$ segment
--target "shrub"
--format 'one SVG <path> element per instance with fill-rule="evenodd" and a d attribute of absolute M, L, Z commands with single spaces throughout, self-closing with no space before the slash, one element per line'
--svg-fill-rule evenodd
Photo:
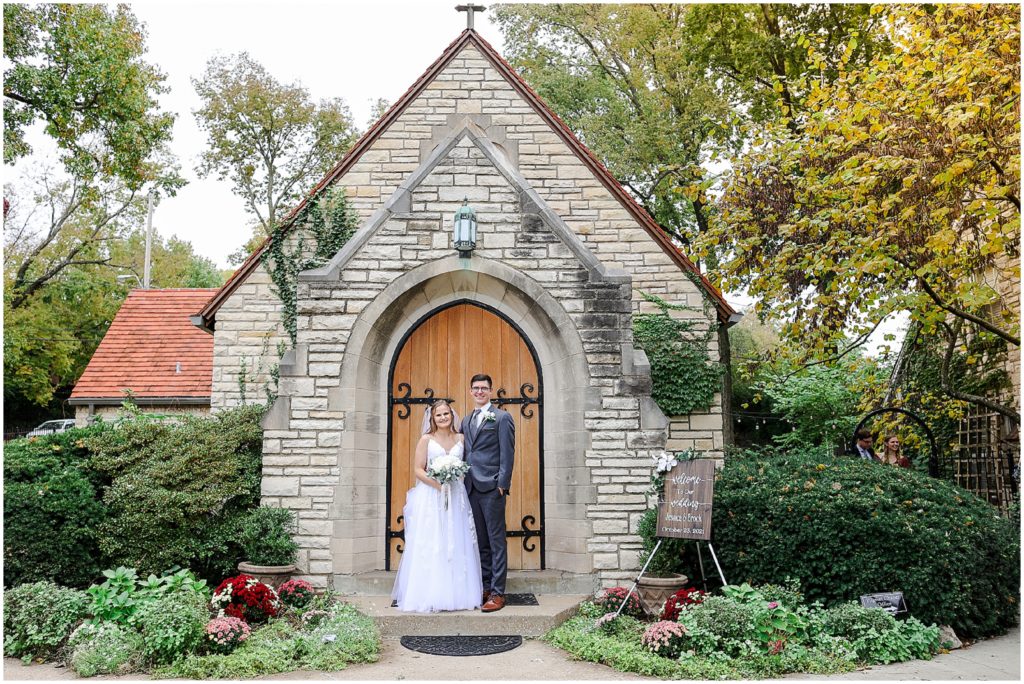
<path fill-rule="evenodd" d="M 658 551 L 648 565 L 647 561 L 658 542 L 656 535 L 657 529 L 657 509 L 648 509 L 639 520 L 637 532 L 641 539 L 643 545 L 639 558 L 639 562 L 642 568 L 647 563 L 647 575 L 658 577 L 670 576 L 672 574 L 684 574 L 691 577 L 690 564 L 687 559 L 687 551 L 690 544 L 685 540 L 673 538 L 664 538 Z"/>
<path fill-rule="evenodd" d="M 67 647 L 66 665 L 82 677 L 90 677 L 105 674 L 126 674 L 141 669 L 144 649 L 142 637 L 133 630 L 111 622 L 105 622 L 100 624 L 84 623 L 71 635 Z"/>
<path fill-rule="evenodd" d="M 324 611 L 328 613 L 312 631 L 300 631 L 285 620 L 274 620 L 266 625 L 253 630 L 251 637 L 228 655 L 187 656 L 170 666 L 156 670 L 153 675 L 163 678 L 223 679 L 244 679 L 300 669 L 340 670 L 349 662 L 372 662 L 378 659 L 380 638 L 373 621 L 347 604 L 334 604 Z"/>
<path fill-rule="evenodd" d="M 242 574 L 225 579 L 214 592 L 210 603 L 219 614 L 238 618 L 250 623 L 264 622 L 278 614 L 281 606 L 280 599 L 273 588 L 249 575 Z"/>
<path fill-rule="evenodd" d="M 593 602 L 603 613 L 616 612 L 625 600 L 625 604 L 619 615 L 625 615 L 637 618 L 644 618 L 645 612 L 641 602 L 635 591 L 626 598 L 629 589 L 624 587 L 612 587 L 602 591 Z"/>
<path fill-rule="evenodd" d="M 856 603 L 850 602 L 820 612 L 814 619 L 817 628 L 832 636 L 840 637 L 850 642 L 860 661 L 872 663 L 887 663 L 915 659 L 930 659 L 939 646 L 939 629 L 933 625 L 927 627 L 915 618 L 899 621 L 881 608 L 865 608 Z"/>
<path fill-rule="evenodd" d="M 58 586 L 50 582 L 38 582 L 20 585 L 4 592 L 4 655 L 29 660 L 33 657 L 43 657 L 54 653 L 68 637 L 76 625 L 87 613 L 88 598 L 84 592 Z"/>
<path fill-rule="evenodd" d="M 194 593 L 182 592 L 160 597 L 146 603 L 139 607 L 134 619 L 143 639 L 143 651 L 146 659 L 155 664 L 168 663 L 186 654 L 196 650 L 203 642 L 205 637 L 205 628 L 210 615 L 207 605 L 201 596 Z"/>
<path fill-rule="evenodd" d="M 903 590 L 911 613 L 923 621 L 952 625 L 958 634 L 975 637 L 997 633 L 1016 623 L 1019 603 L 1019 533 L 988 504 L 956 486 L 903 469 L 882 467 L 860 459 L 819 460 L 796 454 L 772 456 L 768 453 L 740 452 L 728 459 L 716 487 L 715 544 L 727 576 L 735 581 L 782 583 L 787 577 L 798 578 L 808 599 L 834 603 L 858 598 L 862 594 L 886 590 Z"/>
<path fill-rule="evenodd" d="M 205 629 L 207 644 L 213 652 L 229 653 L 250 637 L 251 629 L 246 622 L 238 618 L 225 616 L 213 618 L 207 625 Z"/>
<path fill-rule="evenodd" d="M 663 610 L 659 619 L 673 621 L 677 620 L 681 611 L 689 606 L 696 605 L 702 602 L 706 596 L 705 592 L 699 590 L 691 587 L 681 589 L 668 598 L 665 603 Z"/>
<path fill-rule="evenodd" d="M 295 531 L 295 513 L 289 509 L 277 507 L 259 507 L 248 513 L 241 521 L 238 537 L 245 560 L 256 565 L 269 566 L 287 565 L 295 562 L 298 546 L 291 536 Z"/>
<path fill-rule="evenodd" d="M 103 497 L 108 516 L 100 525 L 101 550 L 120 564 L 137 568 L 141 573 L 158 572 L 173 566 L 190 567 L 203 577 L 221 577 L 231 573 L 242 555 L 236 539 L 239 518 L 259 503 L 262 438 L 261 407 L 243 407 L 207 417 L 192 416 L 175 423 L 137 419 L 127 420 L 84 440 L 93 453 L 90 466 L 110 480 Z"/>
<path fill-rule="evenodd" d="M 667 658 L 675 658 L 682 652 L 687 634 L 684 627 L 673 621 L 662 620 L 652 624 L 645 629 L 641 639 L 642 644 L 652 652 Z"/>
<path fill-rule="evenodd" d="M 58 581 L 67 586 L 86 587 L 104 566 L 96 530 L 107 514 L 101 500 L 100 478 L 88 469 L 88 455 L 84 438 L 101 432 L 101 427 L 72 430 L 42 437 L 12 440 L 4 444 L 4 583 L 6 587 L 42 580 Z"/>
<path fill-rule="evenodd" d="M 303 580 L 292 579 L 282 584 L 277 590 L 280 599 L 286 604 L 295 608 L 305 608 L 315 597 L 315 591 L 313 587 L 310 583 Z"/>

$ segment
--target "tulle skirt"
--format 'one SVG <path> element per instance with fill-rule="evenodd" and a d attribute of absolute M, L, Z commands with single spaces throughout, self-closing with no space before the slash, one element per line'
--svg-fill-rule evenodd
<path fill-rule="evenodd" d="M 481 605 L 482 584 L 479 552 L 473 516 L 465 486 L 460 480 L 447 486 L 447 509 L 445 493 L 421 482 L 409 491 L 403 512 L 405 527 L 405 545 L 392 594 L 399 610 L 410 612 L 432 612 L 475 609 Z"/>

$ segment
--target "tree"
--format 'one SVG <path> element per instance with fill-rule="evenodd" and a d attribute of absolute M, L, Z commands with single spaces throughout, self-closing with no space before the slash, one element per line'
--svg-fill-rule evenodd
<path fill-rule="evenodd" d="M 24 133 L 35 121 L 43 121 L 46 134 L 56 142 L 66 169 L 78 178 L 88 179 L 98 174 L 119 178 L 133 191 L 153 177 L 152 154 L 170 139 L 174 115 L 158 110 L 157 96 L 166 91 L 163 73 L 143 60 L 146 39 L 142 28 L 127 6 L 52 4 L 29 5 L 4 4 L 4 56 L 9 66 L 4 73 L 4 161 L 9 164 L 32 152 Z"/>
<path fill-rule="evenodd" d="M 202 178 L 212 175 L 232 181 L 234 192 L 244 200 L 248 211 L 255 216 L 264 234 L 269 235 L 278 224 L 283 209 L 292 205 L 335 166 L 357 137 L 348 108 L 342 99 L 324 100 L 315 105 L 306 88 L 297 83 L 281 84 L 246 52 L 235 55 L 210 59 L 202 78 L 192 80 L 203 105 L 194 114 L 198 124 L 208 135 L 208 147 L 202 154 L 197 171 Z"/>
<path fill-rule="evenodd" d="M 607 5 L 502 5 L 494 11 L 511 61 L 554 110 L 673 237 L 682 243 L 707 229 L 715 176 L 706 169 L 719 155 L 740 150 L 745 136 L 741 123 L 778 117 L 773 87 L 780 86 L 793 107 L 803 95 L 789 83 L 805 69 L 806 52 L 797 46 L 804 34 L 822 34 L 833 48 L 822 53 L 837 62 L 835 44 L 845 48 L 845 37 L 859 33 L 871 34 L 867 8 L 855 5 Z M 869 59 L 876 42 L 865 37 L 850 57 L 858 62 Z"/>
<path fill-rule="evenodd" d="M 993 281 L 1019 277 L 1020 217 L 1019 8 L 1008 5 L 874 6 L 894 50 L 874 57 L 869 65 L 843 68 L 833 83 L 810 72 L 803 81 L 808 92 L 803 112 L 789 112 L 780 94 L 781 119 L 762 128 L 748 151 L 734 161 L 734 168 L 719 205 L 721 210 L 701 247 L 722 259 L 721 280 L 725 288 L 746 287 L 760 315 L 781 319 L 784 339 L 805 349 L 807 357 L 839 357 L 858 344 L 889 314 L 906 310 L 925 335 L 941 335 L 946 341 L 941 387 L 952 397 L 986 407 L 1020 421 L 1017 411 L 993 399 L 957 389 L 949 371 L 954 357 L 975 336 L 1019 347 L 1019 312 L 1006 308 Z M 812 68 L 823 69 L 814 40 L 806 46 Z"/>
<path fill-rule="evenodd" d="M 84 202 L 79 179 L 54 179 L 53 169 L 46 169 L 37 177 L 37 185 L 17 190 L 10 186 L 4 190 L 9 206 L 5 224 L 4 301 L 4 397 L 5 419 L 15 422 L 42 417 L 54 409 L 51 402 L 65 395 L 88 362 L 133 283 L 118 283 L 117 275 L 131 271 L 141 275 L 144 255 L 144 225 L 146 202 L 117 179 L 98 185 L 97 201 Z M 156 235 L 152 254 L 154 287 L 207 287 L 220 285 L 221 279 L 212 263 L 195 255 L 189 244 L 175 239 L 165 242 Z"/>

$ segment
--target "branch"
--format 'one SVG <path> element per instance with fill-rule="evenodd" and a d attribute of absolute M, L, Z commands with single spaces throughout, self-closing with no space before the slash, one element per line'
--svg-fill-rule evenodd
<path fill-rule="evenodd" d="M 1020 339 L 1003 330 L 986 320 L 945 302 L 923 277 L 917 276 L 918 281 L 924 290 L 938 307 L 959 318 L 971 321 L 983 329 L 1018 347 L 1020 346 Z M 893 257 L 896 261 L 912 272 L 914 271 L 906 261 L 898 257 Z"/>
<path fill-rule="evenodd" d="M 777 382 L 785 382 L 796 374 L 813 366 L 831 363 L 839 360 L 856 349 L 862 346 L 866 343 L 868 338 L 878 327 L 885 316 L 873 325 L 871 329 L 861 335 L 843 351 L 833 356 L 802 364 L 798 367 L 783 377 L 777 380 Z"/>
<path fill-rule="evenodd" d="M 953 388 L 949 378 L 949 371 L 958 338 L 963 326 L 963 319 L 957 319 L 952 326 L 944 322 L 942 326 L 946 329 L 949 341 L 940 369 L 940 378 L 942 389 L 950 396 L 959 400 L 987 408 L 1009 418 L 1019 425 L 1021 421 L 1020 413 L 1011 408 L 982 396 L 959 391 Z"/>

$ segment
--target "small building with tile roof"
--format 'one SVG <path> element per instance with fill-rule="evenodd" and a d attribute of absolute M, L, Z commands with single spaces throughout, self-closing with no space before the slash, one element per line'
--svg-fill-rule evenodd
<path fill-rule="evenodd" d="M 299 573 L 314 584 L 346 591 L 372 590 L 383 573 L 395 571 L 404 546 L 403 503 L 414 482 L 411 465 L 426 406 L 447 397 L 462 416 L 472 411 L 468 380 L 475 372 L 492 375 L 495 403 L 512 414 L 516 424 L 516 461 L 507 509 L 510 570 L 525 572 L 550 570 L 581 593 L 634 578 L 641 546 L 636 525 L 646 509 L 653 459 L 664 450 L 693 449 L 720 460 L 728 438 L 726 392 L 718 392 L 708 408 L 683 416 L 665 416 L 651 398 L 650 364 L 633 342 L 632 316 L 654 310 L 645 293 L 683 307 L 672 315 L 691 319 L 703 331 L 711 360 L 727 361 L 726 328 L 739 318 L 718 290 L 500 55 L 471 28 L 457 38 L 278 228 L 294 245 L 312 206 L 342 191 L 359 218 L 359 229 L 327 263 L 299 274 L 293 300 L 294 331 L 286 330 L 284 304 L 274 293 L 272 243 L 264 242 L 216 294 L 195 310 L 194 324 L 214 334 L 212 409 L 238 405 L 255 378 L 278 397 L 264 420 L 263 504 L 292 508 L 298 513 Z M 469 256 L 458 255 L 452 241 L 453 216 L 464 204 L 473 209 L 478 223 L 477 243 Z"/>
<path fill-rule="evenodd" d="M 84 425 L 99 416 L 115 416 L 129 392 L 134 403 L 144 412 L 169 413 L 204 413 L 209 412 L 213 372 L 214 337 L 190 324 L 190 316 L 216 293 L 217 289 L 136 289 L 129 293 L 72 392 L 68 403 L 75 407 L 77 424 Z"/>

